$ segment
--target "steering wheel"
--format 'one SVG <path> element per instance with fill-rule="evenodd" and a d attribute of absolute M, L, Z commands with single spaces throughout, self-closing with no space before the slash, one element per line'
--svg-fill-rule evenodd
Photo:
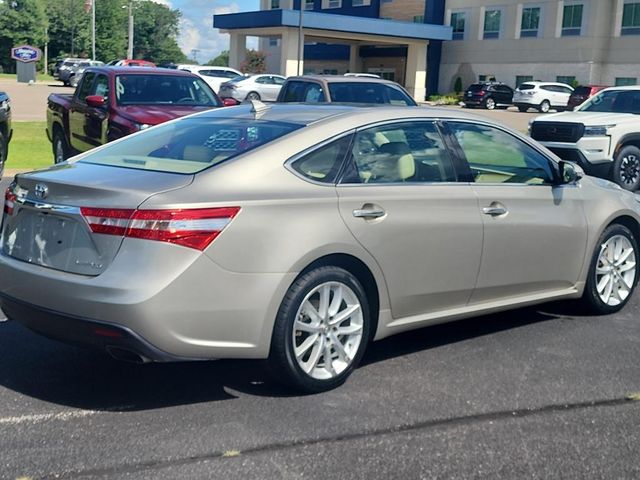
<path fill-rule="evenodd" d="M 183 97 L 179 99 L 174 103 L 182 104 L 185 103 L 193 103 L 195 100 L 193 98 L 189 97 Z"/>

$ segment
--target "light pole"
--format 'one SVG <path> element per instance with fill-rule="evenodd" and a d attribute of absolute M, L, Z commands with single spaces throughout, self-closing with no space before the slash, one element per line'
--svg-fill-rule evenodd
<path fill-rule="evenodd" d="M 303 18 L 304 6 L 305 0 L 300 0 L 300 12 L 298 30 L 298 47 L 297 70 L 297 75 L 302 75 L 302 63 L 304 52 L 303 22 Z"/>
<path fill-rule="evenodd" d="M 129 0 L 128 7 L 128 41 L 127 58 L 133 59 L 133 36 L 134 32 L 133 7 L 133 0 Z"/>

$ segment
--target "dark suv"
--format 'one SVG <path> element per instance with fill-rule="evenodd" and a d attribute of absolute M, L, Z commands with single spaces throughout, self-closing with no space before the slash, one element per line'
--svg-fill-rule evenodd
<path fill-rule="evenodd" d="M 3 173 L 8 154 L 8 146 L 12 135 L 11 120 L 11 109 L 9 97 L 4 92 L 0 92 L 0 179 Z"/>
<path fill-rule="evenodd" d="M 570 110 L 574 110 L 578 106 L 591 97 L 603 89 L 608 88 L 607 86 L 588 85 L 586 86 L 580 86 L 576 87 L 569 98 L 567 109 Z"/>
<path fill-rule="evenodd" d="M 512 105 L 513 89 L 505 84 L 494 82 L 484 82 L 482 83 L 474 83 L 468 87 L 464 94 L 463 101 L 467 108 L 474 108 L 480 106 L 490 110 L 494 109 L 499 105 Z"/>

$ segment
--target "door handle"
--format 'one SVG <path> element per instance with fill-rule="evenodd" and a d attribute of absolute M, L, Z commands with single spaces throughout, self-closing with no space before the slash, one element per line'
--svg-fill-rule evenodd
<path fill-rule="evenodd" d="M 496 205 L 490 205 L 492 206 L 485 207 L 484 206 L 482 210 L 484 214 L 494 216 L 498 216 L 506 214 L 508 211 L 505 207 Z"/>
<path fill-rule="evenodd" d="M 382 209 L 357 209 L 353 211 L 353 216 L 357 218 L 378 218 L 382 217 L 387 213 Z"/>

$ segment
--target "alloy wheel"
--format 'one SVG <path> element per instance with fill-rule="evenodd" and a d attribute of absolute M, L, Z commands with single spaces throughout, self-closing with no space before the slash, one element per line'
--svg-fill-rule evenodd
<path fill-rule="evenodd" d="M 492 110 L 495 109 L 496 105 L 494 99 L 490 98 L 486 100 L 485 105 L 488 110 Z"/>
<path fill-rule="evenodd" d="M 634 248 L 629 239 L 622 235 L 615 235 L 605 241 L 601 246 L 596 266 L 596 290 L 601 301 L 608 306 L 616 306 L 624 302 L 633 289 L 636 275 L 636 256 Z"/>
<path fill-rule="evenodd" d="M 362 306 L 355 292 L 344 283 L 332 281 L 320 284 L 308 293 L 298 309 L 293 326 L 292 340 L 295 357 L 298 365 L 306 374 L 315 379 L 324 380 L 338 376 L 350 366 L 356 355 L 363 338 L 363 327 L 364 323 Z"/>
<path fill-rule="evenodd" d="M 628 185 L 633 185 L 637 183 L 640 178 L 640 159 L 636 155 L 632 154 L 627 154 L 622 160 L 620 166 L 620 178 L 622 182 Z"/>

